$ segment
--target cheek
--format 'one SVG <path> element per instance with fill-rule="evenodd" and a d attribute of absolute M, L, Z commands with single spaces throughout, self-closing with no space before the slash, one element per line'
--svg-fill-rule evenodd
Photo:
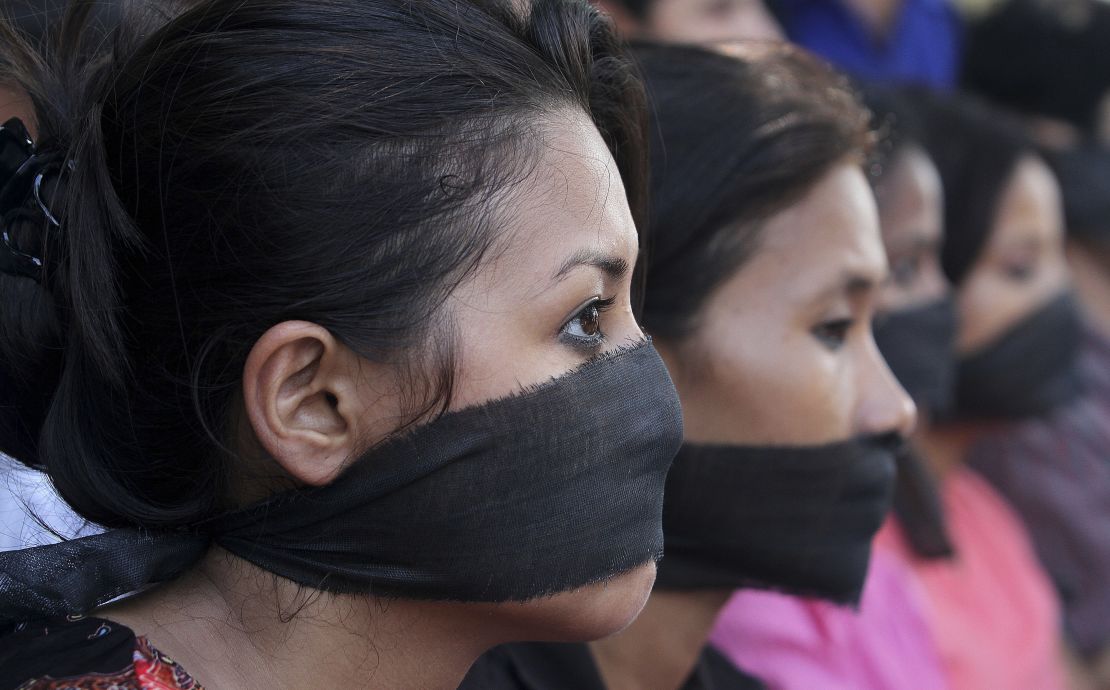
<path fill-rule="evenodd" d="M 578 366 L 582 359 L 575 351 L 561 344 L 554 332 L 555 327 L 545 328 L 547 319 L 541 324 L 534 314 L 525 309 L 503 309 L 490 304 L 475 308 L 468 304 L 454 311 L 454 335 L 452 347 L 455 367 L 454 395 L 451 409 L 458 409 L 514 393 L 522 388 L 549 380 Z"/>
<path fill-rule="evenodd" d="M 849 427 L 850 391 L 838 366 L 838 358 L 822 348 L 808 333 L 773 332 L 765 327 L 750 331 L 746 338 L 736 340 L 732 348 L 716 346 L 703 350 L 702 372 L 690 386 L 681 386 L 689 440 L 697 442 L 722 442 L 761 445 L 809 444 L 842 439 Z"/>
<path fill-rule="evenodd" d="M 475 337 L 464 330 L 456 342 L 455 353 L 456 374 L 452 408 L 458 409 L 510 394 L 521 387 L 540 382 L 558 373 L 567 364 L 539 349 L 518 330 L 507 332 L 496 338 L 484 338 Z"/>
<path fill-rule="evenodd" d="M 1061 260 L 1042 266 L 1034 280 L 1026 283 L 1020 283 L 1007 279 L 1000 270 L 988 267 L 976 268 L 958 290 L 958 302 L 960 325 L 956 349 L 961 353 L 971 352 L 990 344 L 1063 289 L 1068 282 L 1067 269 Z"/>

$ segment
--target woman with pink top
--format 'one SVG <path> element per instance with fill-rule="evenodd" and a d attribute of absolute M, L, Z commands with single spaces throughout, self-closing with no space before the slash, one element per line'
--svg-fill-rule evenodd
<path fill-rule="evenodd" d="M 734 659 L 778 688 L 900 688 L 949 687 L 955 690 L 1056 690 L 1068 686 L 1057 603 L 1016 515 L 986 483 L 962 465 L 969 447 L 994 421 L 1040 415 L 1073 398 L 1081 391 L 1075 372 L 1078 325 L 1062 251 L 1062 223 L 1057 184 L 1045 165 L 999 115 L 975 103 L 950 101 L 918 94 L 913 100 L 927 119 L 923 138 L 943 186 L 945 240 L 940 265 L 955 288 L 956 331 L 947 318 L 955 377 L 951 400 L 944 399 L 943 349 L 926 356 L 930 343 L 944 344 L 943 303 L 937 303 L 929 330 L 921 306 L 915 310 L 922 325 L 915 334 L 909 327 L 913 313 L 888 301 L 892 313 L 876 334 L 882 349 L 923 412 L 915 438 L 916 455 L 904 456 L 897 512 L 877 537 L 873 569 L 859 617 L 811 602 L 751 594 L 739 594 L 719 622 L 713 640 Z M 926 681 L 892 651 L 903 641 L 889 623 L 905 607 L 889 595 L 891 571 L 912 573 L 910 594 L 923 604 L 925 626 L 938 653 L 944 678 Z M 886 293 L 899 289 L 901 243 L 895 193 L 885 196 L 879 184 L 880 206 L 888 205 L 883 227 L 895 281 Z M 898 160 L 889 179 L 898 180 Z"/>
<path fill-rule="evenodd" d="M 950 687 L 941 669 L 940 656 L 926 623 L 924 593 L 910 568 L 890 553 L 873 552 L 867 581 L 858 610 L 814 599 L 752 590 L 738 591 L 719 618 L 711 639 L 718 649 L 775 688 L 841 690 L 942 690 Z M 916 400 L 921 415 L 944 404 L 950 396 L 952 376 L 951 342 L 955 326 L 955 313 L 938 257 L 942 235 L 943 198 L 938 171 L 920 144 L 919 128 L 904 100 L 893 91 L 869 90 L 866 94 L 876 128 L 884 135 L 870 166 L 878 207 L 881 231 L 892 273 L 879 295 L 881 314 L 874 325 L 877 345 L 901 383 Z M 915 455 L 904 451 L 899 458 L 899 484 L 894 498 L 901 512 L 912 512 L 915 542 L 927 551 L 935 550 L 944 531 L 936 529 L 936 510 L 929 510 L 927 486 L 922 488 L 923 473 Z"/>

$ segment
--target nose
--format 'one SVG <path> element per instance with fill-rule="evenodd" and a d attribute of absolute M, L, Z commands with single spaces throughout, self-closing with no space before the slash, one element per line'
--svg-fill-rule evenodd
<path fill-rule="evenodd" d="M 859 382 L 855 424 L 857 435 L 873 436 L 895 433 L 904 438 L 912 435 L 917 419 L 917 410 L 913 401 L 895 377 L 872 340 L 869 345 L 859 371 Z"/>

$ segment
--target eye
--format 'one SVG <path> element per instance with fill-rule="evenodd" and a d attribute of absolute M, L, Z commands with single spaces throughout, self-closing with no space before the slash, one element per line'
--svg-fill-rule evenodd
<path fill-rule="evenodd" d="M 817 325 L 812 331 L 815 338 L 823 345 L 831 351 L 837 351 L 843 346 L 854 321 L 849 318 L 840 318 L 823 322 Z"/>
<path fill-rule="evenodd" d="M 1003 272 L 1005 277 L 1009 280 L 1016 283 L 1025 283 L 1031 280 L 1036 274 L 1036 267 L 1035 262 L 1030 261 L 1028 262 L 1019 262 L 1009 263 L 1003 266 Z"/>
<path fill-rule="evenodd" d="M 574 347 L 587 350 L 595 350 L 604 341 L 605 337 L 601 327 L 601 315 L 615 303 L 615 298 L 608 299 L 595 299 L 584 306 L 567 322 L 562 327 L 560 333 L 563 340 Z"/>
<path fill-rule="evenodd" d="M 894 283 L 903 288 L 907 288 L 913 285 L 921 271 L 921 256 L 900 257 L 891 264 L 891 277 Z"/>

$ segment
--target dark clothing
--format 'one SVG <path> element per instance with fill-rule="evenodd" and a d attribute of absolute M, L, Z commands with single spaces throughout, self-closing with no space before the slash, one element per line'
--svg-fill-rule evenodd
<path fill-rule="evenodd" d="M 0 634 L 0 690 L 204 690 L 201 686 L 175 662 L 154 648 L 145 637 L 135 635 L 131 629 L 118 623 L 97 618 L 72 617 L 22 623 Z"/>
<path fill-rule="evenodd" d="M 587 645 L 582 644 L 534 643 L 517 643 L 500 646 L 482 656 L 474 665 L 461 685 L 459 690 L 605 690 L 600 673 Z M 680 690 L 762 690 L 765 686 L 759 681 L 743 673 L 714 648 L 706 646 L 694 670 Z"/>
<path fill-rule="evenodd" d="M 1110 342 L 1088 328 L 1079 367 L 1088 395 L 1045 417 L 1008 425 L 980 442 L 970 452 L 969 463 L 998 489 L 1019 513 L 1029 531 L 1040 560 L 1060 591 L 1065 613 L 1065 627 L 1078 652 L 1093 655 L 1110 644 L 1110 535 L 1110 518 Z"/>

